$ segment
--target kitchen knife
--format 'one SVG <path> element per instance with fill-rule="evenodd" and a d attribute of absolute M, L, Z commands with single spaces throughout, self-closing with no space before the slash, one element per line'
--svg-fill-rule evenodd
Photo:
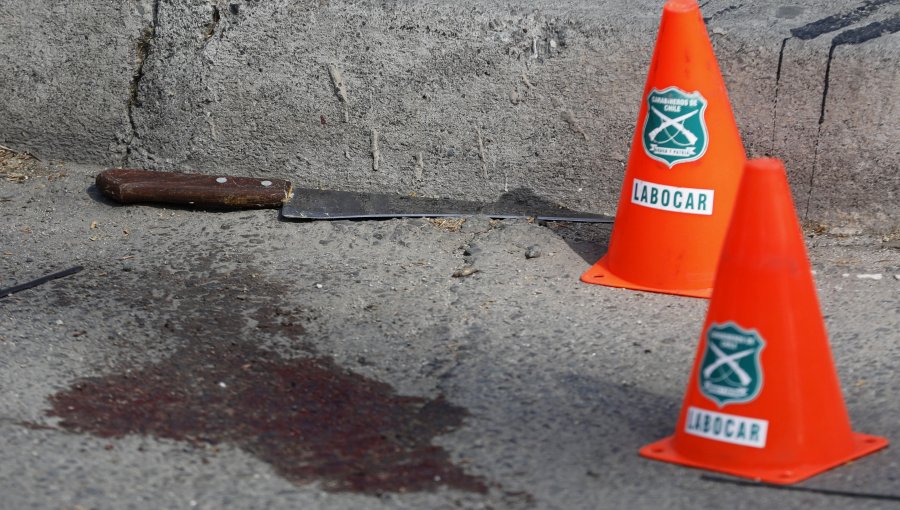
<path fill-rule="evenodd" d="M 545 200 L 523 190 L 506 193 L 493 203 L 482 203 L 469 201 L 406 196 L 393 194 L 295 188 L 287 180 L 149 171 L 138 169 L 108 169 L 96 176 L 96 185 L 102 194 L 120 203 L 162 203 L 215 208 L 281 208 L 281 216 L 286 219 L 307 220 L 338 219 L 367 219 L 409 217 L 456 217 L 470 215 L 483 215 L 500 219 L 532 217 L 539 221 L 560 221 L 612 223 L 613 217 L 571 210 Z"/>

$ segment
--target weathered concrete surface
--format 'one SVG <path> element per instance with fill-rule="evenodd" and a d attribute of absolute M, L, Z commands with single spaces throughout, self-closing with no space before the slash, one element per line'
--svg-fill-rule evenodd
<path fill-rule="evenodd" d="M 527 187 L 573 207 L 613 214 L 660 13 L 661 0 L 626 2 L 569 0 L 518 7 L 495 1 L 241 1 L 21 2 L 0 0 L 0 81 L 9 98 L 0 103 L 0 142 L 47 157 L 104 164 L 277 176 L 322 186 L 489 199 L 509 188 Z M 749 2 L 710 0 L 701 3 L 749 155 L 773 154 L 787 161 L 798 210 L 809 220 L 840 228 L 860 226 L 886 232 L 897 227 L 900 169 L 897 62 L 900 57 L 900 6 L 894 0 L 813 0 Z"/>
<path fill-rule="evenodd" d="M 900 4 L 885 0 L 875 0 L 842 9 L 844 17 L 830 18 L 796 27 L 783 41 L 783 48 L 776 87 L 776 105 L 773 123 L 771 153 L 785 159 L 792 176 L 791 183 L 798 211 L 807 218 L 831 223 L 881 225 L 896 229 L 900 200 L 900 149 L 894 140 L 900 125 L 895 113 L 900 107 L 900 87 L 896 62 L 900 59 L 899 37 L 896 33 L 900 28 Z"/>
<path fill-rule="evenodd" d="M 59 2 L 55 1 L 15 2 L 3 1 L 0 5 L 0 87 L 3 95 L 0 107 L 0 139 L 11 145 L 19 146 L 48 157 L 70 157 L 84 161 L 113 162 L 122 154 L 131 134 L 126 107 L 130 96 L 129 86 L 134 72 L 138 37 L 145 30 L 150 3 L 126 2 Z"/>
<path fill-rule="evenodd" d="M 697 471 L 638 458 L 637 448 L 672 432 L 707 305 L 703 300 L 625 291 L 580 283 L 577 278 L 604 250 L 610 229 L 566 224 L 541 225 L 471 218 L 463 222 L 392 221 L 290 223 L 277 221 L 275 211 L 219 213 L 143 206 L 123 207 L 102 201 L 90 186 L 99 167 L 65 164 L 48 167 L 32 162 L 1 170 L 0 199 L 5 215 L 0 227 L 0 288 L 77 264 L 86 267 L 81 273 L 0 300 L 0 508 L 320 508 L 324 509 L 395 508 L 685 509 L 690 508 L 895 508 L 897 502 L 735 486 L 703 480 Z M 287 360 L 328 357 L 338 366 L 416 399 L 443 398 L 469 415 L 432 440 L 461 471 L 484 482 L 487 492 L 460 490 L 438 479 L 431 490 L 372 493 L 333 490 L 326 479 L 301 481 L 285 476 L 277 461 L 239 443 L 196 434 L 197 424 L 214 420 L 218 399 L 242 390 L 241 376 L 261 361 L 259 351 Z M 900 328 L 900 237 L 820 235 L 810 229 L 807 240 L 836 363 L 854 426 L 859 431 L 900 439 L 900 412 L 897 332 Z M 801 484 L 802 488 L 896 495 L 900 451 L 894 447 Z M 128 380 L 138 411 L 161 377 L 186 382 L 170 398 L 177 420 L 138 414 L 133 418 L 147 427 L 124 435 L 102 435 L 124 424 L 102 411 L 110 405 L 127 414 L 129 394 L 92 394 L 85 378 Z M 79 429 L 67 425 L 67 408 L 54 408 L 54 394 L 93 396 L 99 407 Z M 284 442 L 286 452 L 319 438 L 273 434 L 268 440 Z M 273 412 L 290 412 L 294 402 L 281 394 Z M 467 263 L 479 271 L 462 279 L 451 275 Z M 185 435 L 158 433 L 159 421 Z M 260 379 L 260 387 L 282 375 L 274 371 Z M 235 364 L 234 357 L 249 347 L 252 354 Z M 183 393 L 195 399 L 188 407 L 176 397 Z M 316 392 L 317 386 L 299 386 L 295 393 Z M 256 408 L 235 407 L 237 419 Z M 856 275 L 878 273 L 882 280 L 860 279 Z M 322 403 L 348 398 L 338 392 Z M 542 256 L 525 258 L 534 245 Z"/>

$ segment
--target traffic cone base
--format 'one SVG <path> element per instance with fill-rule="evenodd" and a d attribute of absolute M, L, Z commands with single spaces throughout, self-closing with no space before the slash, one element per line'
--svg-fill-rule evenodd
<path fill-rule="evenodd" d="M 705 298 L 709 298 L 713 288 L 689 289 L 680 289 L 668 287 L 655 287 L 644 285 L 623 279 L 615 274 L 609 269 L 606 255 L 593 266 L 581 276 L 581 281 L 590 284 L 599 284 L 605 286 L 650 292 L 670 294 L 689 297 Z"/>
<path fill-rule="evenodd" d="M 690 457 L 680 455 L 673 446 L 674 435 L 640 448 L 639 454 L 643 457 L 690 467 L 713 471 L 779 485 L 786 485 L 796 483 L 859 458 L 887 447 L 889 443 L 885 438 L 859 433 L 852 433 L 852 450 L 847 454 L 836 456 L 832 459 L 819 463 L 794 466 L 788 469 L 776 468 L 767 469 L 761 468 L 754 469 L 735 466 L 729 466 L 725 455 L 720 461 L 706 463 Z"/>

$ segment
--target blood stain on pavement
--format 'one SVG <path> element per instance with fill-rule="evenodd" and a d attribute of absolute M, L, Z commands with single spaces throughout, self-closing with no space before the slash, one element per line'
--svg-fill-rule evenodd
<path fill-rule="evenodd" d="M 439 398 L 433 399 L 397 395 L 391 386 L 343 369 L 328 358 L 316 357 L 288 359 L 244 341 L 232 342 L 195 341 L 159 363 L 118 374 L 84 379 L 50 398 L 49 415 L 60 417 L 59 427 L 111 439 L 136 434 L 189 442 L 196 445 L 233 444 L 273 466 L 278 474 L 298 484 L 320 480 L 328 491 L 350 491 L 370 494 L 433 490 L 441 486 L 482 493 L 488 490 L 482 479 L 469 475 L 450 461 L 447 451 L 431 443 L 434 437 L 459 428 L 468 412 Z"/>

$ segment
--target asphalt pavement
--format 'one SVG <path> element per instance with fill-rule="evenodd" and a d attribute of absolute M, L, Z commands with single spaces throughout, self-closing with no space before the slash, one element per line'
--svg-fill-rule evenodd
<path fill-rule="evenodd" d="M 639 458 L 638 448 L 673 432 L 708 301 L 582 284 L 578 278 L 605 250 L 610 226 L 487 219 L 286 222 L 273 210 L 218 212 L 154 206 L 120 206 L 103 199 L 91 185 L 101 168 L 7 156 L 0 173 L 0 288 L 76 266 L 84 270 L 0 300 L 0 508 L 325 508 L 630 508 L 896 508 L 900 502 L 895 446 L 784 490 L 710 477 L 704 472 Z M 895 366 L 900 356 L 900 239 L 896 233 L 876 237 L 838 225 L 809 224 L 805 235 L 837 369 L 855 430 L 900 439 L 900 383 Z"/>

